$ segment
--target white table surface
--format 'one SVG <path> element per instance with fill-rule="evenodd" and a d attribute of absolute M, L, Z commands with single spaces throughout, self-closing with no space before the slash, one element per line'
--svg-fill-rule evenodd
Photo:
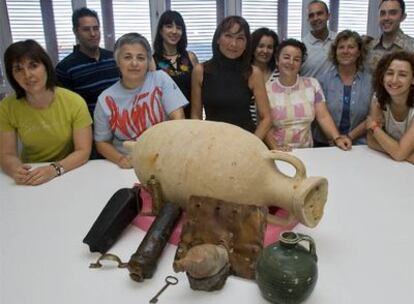
<path fill-rule="evenodd" d="M 178 285 L 169 287 L 160 297 L 158 303 L 265 303 L 255 282 L 235 277 L 229 277 L 223 289 L 212 293 L 191 290 L 186 276 L 182 273 L 174 274 L 172 264 L 176 247 L 170 244 L 166 247 L 153 278 L 142 283 L 136 283 L 129 278 L 128 271 L 106 263 L 104 269 L 88 269 L 89 262 L 94 262 L 99 255 L 91 254 L 82 240 L 94 221 L 113 193 L 121 187 L 130 187 L 137 180 L 132 170 L 122 170 L 107 161 L 90 161 L 84 166 L 40 186 L 16 186 L 10 178 L 0 172 L 0 304 L 50 303 L 147 303 L 163 285 L 165 276 L 172 274 L 180 278 Z M 294 150 L 293 154 L 302 159 L 307 168 L 308 176 L 326 176 L 329 182 L 329 194 L 324 216 L 318 227 L 311 229 L 299 225 L 294 230 L 308 234 L 314 238 L 319 259 L 319 278 L 313 293 L 306 304 L 373 303 L 414 303 L 414 264 L 413 260 L 414 244 L 413 230 L 414 206 L 414 165 L 392 161 L 386 156 L 364 147 L 355 147 L 348 153 L 335 148 Z M 134 226 L 130 226 L 110 251 L 117 254 L 125 261 L 134 253 L 145 233 Z M 293 171 L 290 167 L 281 164 L 286 172 Z"/>

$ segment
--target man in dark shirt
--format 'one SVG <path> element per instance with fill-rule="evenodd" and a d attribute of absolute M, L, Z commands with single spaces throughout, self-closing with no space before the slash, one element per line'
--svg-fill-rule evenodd
<path fill-rule="evenodd" d="M 59 85 L 80 94 L 86 101 L 90 112 L 93 118 L 93 113 L 98 97 L 102 91 L 114 83 L 119 79 L 119 72 L 111 51 L 106 50 L 99 47 L 100 39 L 100 26 L 98 17 L 96 12 L 85 7 L 73 11 L 72 17 L 73 31 L 79 43 L 74 48 L 73 52 L 63 59 L 56 67 L 56 72 Z"/>

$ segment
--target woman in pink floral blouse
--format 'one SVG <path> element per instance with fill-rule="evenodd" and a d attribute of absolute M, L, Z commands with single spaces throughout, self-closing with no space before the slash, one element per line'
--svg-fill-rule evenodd
<path fill-rule="evenodd" d="M 299 71 L 306 56 L 306 48 L 303 43 L 294 39 L 287 39 L 280 44 L 276 53 L 277 65 L 280 75 L 266 84 L 267 91 L 271 108 L 272 126 L 266 137 L 266 142 L 271 149 L 276 149 L 289 150 L 292 148 L 304 148 L 313 146 L 311 127 L 312 122 L 316 121 L 327 136 L 335 145 L 344 150 L 351 150 L 352 143 L 349 138 L 339 133 L 327 108 L 323 92 L 318 82 L 315 78 L 299 76 Z"/>

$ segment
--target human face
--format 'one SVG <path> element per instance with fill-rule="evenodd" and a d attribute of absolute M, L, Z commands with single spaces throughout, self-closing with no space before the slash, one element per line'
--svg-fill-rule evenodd
<path fill-rule="evenodd" d="M 255 62 L 261 63 L 264 64 L 268 64 L 272 58 L 272 57 L 274 50 L 274 41 L 272 37 L 270 36 L 265 36 L 267 35 L 263 36 L 262 37 L 259 42 L 258 45 L 254 51 L 254 58 Z"/>
<path fill-rule="evenodd" d="M 280 52 L 277 64 L 280 75 L 283 76 L 292 78 L 297 76 L 301 67 L 302 61 L 302 53 L 300 49 L 296 47 L 292 46 L 285 46 Z"/>
<path fill-rule="evenodd" d="M 90 51 L 95 51 L 99 47 L 100 39 L 100 27 L 97 19 L 90 16 L 86 16 L 79 18 L 79 25 L 75 32 L 76 37 L 79 42 L 80 48 Z"/>
<path fill-rule="evenodd" d="M 47 74 L 46 69 L 44 64 L 38 61 L 35 61 L 29 58 L 25 58 L 19 62 L 15 62 L 12 67 L 12 72 L 13 76 L 16 81 L 25 91 L 27 95 L 33 95 L 37 93 L 40 93 L 46 90 Z"/>
<path fill-rule="evenodd" d="M 357 43 L 354 38 L 350 38 L 348 39 L 342 39 L 338 42 L 336 50 L 336 57 L 339 65 L 344 66 L 350 66 L 355 65 L 356 67 L 356 63 L 360 55 L 360 51 Z"/>
<path fill-rule="evenodd" d="M 327 23 L 329 19 L 329 15 L 326 11 L 322 3 L 312 3 L 308 8 L 308 17 L 309 23 L 311 27 L 313 32 L 319 32 L 327 30 Z"/>
<path fill-rule="evenodd" d="M 182 36 L 182 27 L 173 23 L 171 24 L 167 24 L 163 25 L 160 31 L 160 34 L 163 40 L 163 43 L 168 45 L 175 46 L 177 45 L 180 40 Z"/>
<path fill-rule="evenodd" d="M 406 96 L 408 96 L 409 90 L 411 85 L 414 85 L 413 71 L 410 63 L 406 61 L 398 60 L 393 60 L 386 71 L 383 80 L 385 89 L 389 94 L 393 100 L 399 97 L 405 97 L 403 102 L 406 102 Z"/>
<path fill-rule="evenodd" d="M 245 34 L 241 29 L 239 24 L 234 24 L 230 29 L 222 33 L 219 38 L 217 44 L 218 42 L 220 52 L 226 57 L 230 59 L 235 59 L 241 57 L 244 52 L 246 48 L 247 39 Z"/>
<path fill-rule="evenodd" d="M 382 31 L 387 34 L 389 33 L 393 33 L 397 32 L 400 28 L 400 24 L 405 18 L 407 16 L 402 14 L 402 10 L 398 1 L 385 1 L 380 5 L 379 20 L 379 24 Z"/>
<path fill-rule="evenodd" d="M 146 73 L 148 70 L 148 61 L 147 52 L 145 48 L 139 43 L 132 44 L 126 44 L 122 45 L 119 51 L 118 56 L 118 66 L 122 75 L 122 82 L 127 88 L 132 89 L 140 85 L 144 81 Z"/>

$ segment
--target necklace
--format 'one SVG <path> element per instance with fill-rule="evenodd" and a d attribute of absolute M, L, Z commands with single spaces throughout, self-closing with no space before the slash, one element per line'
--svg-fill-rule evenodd
<path fill-rule="evenodd" d="M 169 57 L 178 55 L 178 50 L 177 52 L 170 54 L 164 52 L 163 55 Z"/>
<path fill-rule="evenodd" d="M 174 67 L 176 67 L 177 61 L 180 56 L 179 55 L 177 51 L 175 54 L 170 54 L 172 55 L 168 54 L 168 55 L 164 53 L 164 57 L 168 60 L 169 60 L 170 64 Z"/>

